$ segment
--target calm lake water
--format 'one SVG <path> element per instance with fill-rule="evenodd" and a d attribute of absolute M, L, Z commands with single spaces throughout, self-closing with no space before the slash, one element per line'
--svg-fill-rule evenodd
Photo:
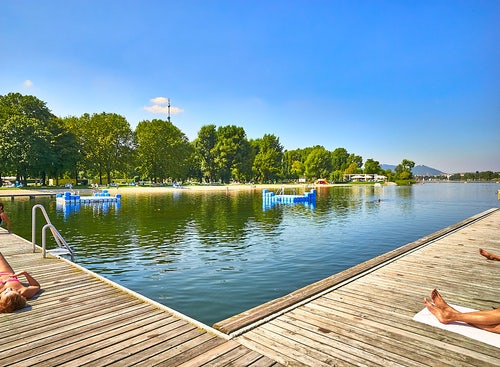
<path fill-rule="evenodd" d="M 185 190 L 173 190 L 160 194 L 125 193 L 120 204 L 97 205 L 84 204 L 72 209 L 57 206 L 53 198 L 4 200 L 6 209 L 14 223 L 13 231 L 31 241 L 31 207 L 38 202 L 45 206 L 52 221 L 76 253 L 76 262 L 101 275 L 209 325 L 290 292 L 405 244 L 485 210 L 500 206 L 497 197 L 498 184 L 469 184 L 447 183 L 418 185 L 410 187 L 385 187 L 359 186 L 319 188 L 315 207 L 300 204 L 263 207 L 261 191 L 249 192 L 189 192 Z"/>

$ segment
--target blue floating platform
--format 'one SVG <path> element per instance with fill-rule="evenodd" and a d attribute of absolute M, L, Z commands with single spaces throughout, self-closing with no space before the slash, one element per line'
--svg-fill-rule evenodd
<path fill-rule="evenodd" d="M 308 203 L 315 204 L 316 200 L 316 190 L 314 189 L 301 195 L 276 194 L 265 189 L 262 192 L 263 205 L 267 206 L 271 206 L 277 204 L 287 204 L 304 203 Z"/>
<path fill-rule="evenodd" d="M 82 196 L 73 194 L 69 192 L 62 193 L 56 195 L 56 202 L 62 204 L 90 203 L 115 202 L 120 202 L 122 196 L 119 194 L 112 196 L 109 194 L 108 190 L 104 190 L 101 192 L 95 193 L 90 196 Z"/>

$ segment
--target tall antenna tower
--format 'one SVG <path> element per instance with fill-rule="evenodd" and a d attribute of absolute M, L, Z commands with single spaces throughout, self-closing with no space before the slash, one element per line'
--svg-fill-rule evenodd
<path fill-rule="evenodd" d="M 170 98 L 167 98 L 168 115 L 168 122 L 172 121 L 170 119 L 170 105 L 171 107 L 170 102 Z"/>

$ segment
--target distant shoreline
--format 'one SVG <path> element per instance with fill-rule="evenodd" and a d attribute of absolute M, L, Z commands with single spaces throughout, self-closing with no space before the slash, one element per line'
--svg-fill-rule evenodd
<path fill-rule="evenodd" d="M 175 187 L 171 186 L 160 186 L 156 187 L 144 186 L 128 186 L 110 187 L 102 186 L 99 190 L 108 189 L 111 195 L 118 194 L 124 195 L 131 194 L 156 193 L 164 193 L 177 191 L 188 192 L 219 192 L 258 191 L 262 191 L 263 189 L 274 190 L 282 188 L 288 189 L 299 188 L 307 191 L 316 188 L 336 187 L 343 186 L 353 186 L 349 183 L 343 184 L 324 184 L 320 185 L 308 184 L 240 184 L 218 185 L 191 185 Z M 95 190 L 88 188 L 81 188 L 77 187 L 71 190 L 67 188 L 0 188 L 0 196 L 14 194 L 22 194 L 26 195 L 40 193 L 52 193 L 56 194 L 68 191 L 74 191 L 89 194 Z"/>

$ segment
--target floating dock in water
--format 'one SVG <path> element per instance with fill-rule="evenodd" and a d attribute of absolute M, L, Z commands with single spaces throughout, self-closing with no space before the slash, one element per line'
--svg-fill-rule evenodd
<path fill-rule="evenodd" d="M 316 189 L 306 192 L 302 195 L 288 194 L 284 194 L 284 189 L 282 194 L 276 194 L 265 189 L 262 192 L 262 198 L 264 206 L 272 206 L 276 204 L 288 204 L 303 203 L 315 205 L 316 201 Z"/>
<path fill-rule="evenodd" d="M 97 192 L 90 196 L 81 196 L 78 194 L 74 194 L 69 192 L 65 192 L 62 194 L 57 194 L 56 198 L 56 202 L 62 204 L 90 203 L 116 202 L 120 202 L 121 198 L 120 194 L 114 195 L 116 196 L 111 196 L 108 190 L 102 190 L 101 192 Z"/>

